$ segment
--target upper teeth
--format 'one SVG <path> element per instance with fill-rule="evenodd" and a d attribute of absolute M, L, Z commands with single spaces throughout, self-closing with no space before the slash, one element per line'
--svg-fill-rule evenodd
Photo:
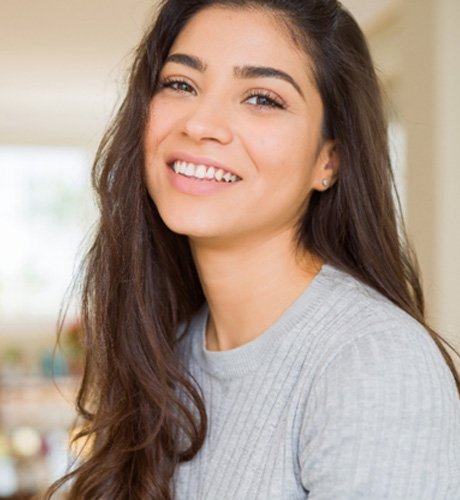
<path fill-rule="evenodd" d="M 212 166 L 207 166 L 203 164 L 195 165 L 195 164 L 183 161 L 175 161 L 173 164 L 173 168 L 176 173 L 189 177 L 194 177 L 198 179 L 204 179 L 229 182 L 236 182 L 240 178 L 220 168 Z"/>

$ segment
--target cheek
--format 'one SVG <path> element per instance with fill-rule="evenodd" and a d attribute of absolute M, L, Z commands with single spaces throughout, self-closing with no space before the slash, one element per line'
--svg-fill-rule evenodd
<path fill-rule="evenodd" d="M 158 164 L 158 160 L 161 148 L 161 144 L 166 134 L 165 122 L 162 118 L 162 109 L 153 99 L 150 107 L 144 135 L 144 167 L 146 184 L 150 195 L 156 204 L 156 197 L 157 193 L 155 187 L 159 185 L 158 172 L 159 174 Z"/>
<path fill-rule="evenodd" d="M 146 152 L 151 154 L 154 153 L 158 146 L 168 134 L 172 127 L 174 122 L 173 113 L 170 113 L 171 109 L 166 107 L 160 99 L 153 98 L 152 102 L 150 106 L 145 135 L 145 144 Z"/>
<path fill-rule="evenodd" d="M 311 134 L 304 123 L 300 126 L 296 126 L 295 123 L 271 128 L 266 127 L 253 130 L 251 143 L 248 147 L 253 160 L 259 170 L 263 169 L 276 181 L 287 176 L 299 179 L 308 177 L 308 173 L 314 162 L 316 145 L 312 139 Z"/>

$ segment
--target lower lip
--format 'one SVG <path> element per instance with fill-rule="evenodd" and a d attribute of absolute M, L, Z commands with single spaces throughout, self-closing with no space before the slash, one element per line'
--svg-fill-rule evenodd
<path fill-rule="evenodd" d="M 211 195 L 217 193 L 219 193 L 232 187 L 239 182 L 224 182 L 226 181 L 219 182 L 214 180 L 190 178 L 180 174 L 178 174 L 169 166 L 167 167 L 169 180 L 175 189 L 183 193 L 195 195 Z"/>

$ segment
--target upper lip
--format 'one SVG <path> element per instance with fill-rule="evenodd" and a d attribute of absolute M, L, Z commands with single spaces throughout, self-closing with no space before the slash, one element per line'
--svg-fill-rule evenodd
<path fill-rule="evenodd" d="M 224 171 L 241 178 L 239 175 L 230 168 L 219 162 L 209 157 L 205 157 L 195 156 L 189 153 L 181 152 L 170 154 L 167 158 L 167 164 L 170 165 L 177 161 L 183 161 L 197 165 L 213 166 L 213 167 L 224 170 Z"/>

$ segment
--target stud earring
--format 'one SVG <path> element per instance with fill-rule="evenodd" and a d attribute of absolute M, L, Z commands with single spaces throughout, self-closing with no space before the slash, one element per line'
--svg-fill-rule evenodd
<path fill-rule="evenodd" d="M 321 180 L 321 182 L 324 188 L 328 188 L 330 185 L 330 180 L 325 178 Z"/>

